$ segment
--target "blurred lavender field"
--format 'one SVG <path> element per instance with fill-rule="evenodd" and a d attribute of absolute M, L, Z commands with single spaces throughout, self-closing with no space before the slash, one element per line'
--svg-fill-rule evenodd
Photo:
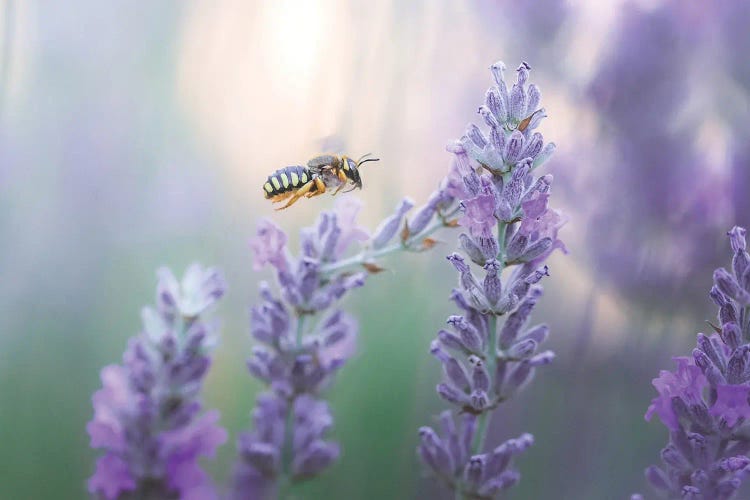
<path fill-rule="evenodd" d="M 406 195 L 422 203 L 450 167 L 445 145 L 462 134 L 488 86 L 488 65 L 496 60 L 529 62 L 549 116 L 540 129 L 559 149 L 545 168 L 555 176 L 554 200 L 571 221 L 560 231 L 570 255 L 554 254 L 549 263 L 552 276 L 533 318 L 549 323 L 556 359 L 528 390 L 494 417 L 489 434 L 494 443 L 530 430 L 537 441 L 518 463 L 523 478 L 511 498 L 626 498 L 637 490 L 651 496 L 642 474 L 667 440 L 665 427 L 642 418 L 655 392 L 650 383 L 675 355 L 687 355 L 716 312 L 707 296 L 714 267 L 729 265 L 728 228 L 750 225 L 750 134 L 750 4 L 738 0 L 712 5 L 698 0 L 625 2 L 395 1 L 214 1 L 141 3 L 74 1 L 62 3 L 0 0 L 0 277 L 0 498 L 82 498 L 96 457 L 85 430 L 102 366 L 119 360 L 129 338 L 138 332 L 140 305 L 152 302 L 156 268 L 167 264 L 180 274 L 194 260 L 223 269 L 229 290 L 216 314 L 223 323 L 204 395 L 204 407 L 219 409 L 230 437 L 208 469 L 219 484 L 228 481 L 238 433 L 249 426 L 249 413 L 261 386 L 246 373 L 245 362 L 251 351 L 247 310 L 257 299 L 258 282 L 271 274 L 253 272 L 248 242 L 260 218 L 270 216 L 293 237 L 334 202 L 329 196 L 304 201 L 275 214 L 259 188 L 267 175 L 280 166 L 304 162 L 333 139 L 354 157 L 372 151 L 382 160 L 364 169 L 362 224 L 373 228 Z M 426 254 L 398 256 L 385 262 L 389 271 L 370 278 L 370 285 L 347 299 L 347 310 L 360 319 L 358 351 L 328 394 L 343 458 L 320 478 L 297 491 L 299 498 L 422 498 L 437 494 L 416 457 L 417 431 L 443 406 L 433 390 L 441 368 L 428 354 L 429 342 L 443 325 L 456 276 L 446 259 L 456 238 L 445 233 L 445 242 Z"/>

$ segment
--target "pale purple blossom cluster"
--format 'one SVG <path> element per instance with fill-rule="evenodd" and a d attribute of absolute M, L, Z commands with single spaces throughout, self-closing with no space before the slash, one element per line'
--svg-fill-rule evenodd
<path fill-rule="evenodd" d="M 548 272 L 544 262 L 555 249 L 565 249 L 557 234 L 564 221 L 560 213 L 548 207 L 552 175 L 534 178 L 534 170 L 552 154 L 555 144 L 545 144 L 542 135 L 534 131 L 546 113 L 540 106 L 540 90 L 533 84 L 527 84 L 530 67 L 524 63 L 517 69 L 517 80 L 509 90 L 504 78 L 504 65 L 499 62 L 490 67 L 496 84 L 487 91 L 485 103 L 478 109 L 489 128 L 488 134 L 472 124 L 459 142 L 448 147 L 454 156 L 453 169 L 448 179 L 449 192 L 459 200 L 462 214 L 457 222 L 466 232 L 460 234 L 459 243 L 465 255 L 454 253 L 447 257 L 459 273 L 459 287 L 453 290 L 451 298 L 461 312 L 446 319 L 450 329 L 441 330 L 431 346 L 431 352 L 443 365 L 444 381 L 437 385 L 437 393 L 462 415 L 458 427 L 449 411 L 441 414 L 442 438 L 430 427 L 421 427 L 418 453 L 434 475 L 461 498 L 491 499 L 516 483 L 520 477 L 510 460 L 533 444 L 533 436 L 525 434 L 486 451 L 484 442 L 490 414 L 504 401 L 510 398 L 531 380 L 537 367 L 549 363 L 555 357 L 552 352 L 538 350 L 549 333 L 546 325 L 527 326 L 532 311 L 542 291 L 538 283 Z"/>
<path fill-rule="evenodd" d="M 676 371 L 663 371 L 652 382 L 658 393 L 647 410 L 646 420 L 656 414 L 670 431 L 670 443 L 661 451 L 662 467 L 652 466 L 646 470 L 646 475 L 651 484 L 666 497 L 678 497 L 699 500 L 726 500 L 734 497 L 750 470 L 750 341 L 750 256 L 747 251 L 745 228 L 735 227 L 728 233 L 733 253 L 731 270 L 720 268 L 714 272 L 714 283 L 709 296 L 719 308 L 717 324 L 711 336 L 699 332 L 692 358 L 675 357 Z"/>
<path fill-rule="evenodd" d="M 399 249 L 417 251 L 429 248 L 432 244 L 427 236 L 431 231 L 446 224 L 443 211 L 453 201 L 450 196 L 439 191 L 405 223 L 405 216 L 414 205 L 408 198 L 400 202 L 394 213 L 380 224 L 372 236 L 355 222 L 361 205 L 352 198 L 343 198 L 331 212 L 322 212 L 315 225 L 301 230 L 301 249 L 298 257 L 291 256 L 284 231 L 270 221 L 263 221 L 251 243 L 256 270 L 270 264 L 276 274 L 281 297 L 276 296 L 267 282 L 260 286 L 261 302 L 250 310 L 251 335 L 258 342 L 248 363 L 250 373 L 269 387 L 259 396 L 253 414 L 254 430 L 241 435 L 238 441 L 239 455 L 234 474 L 233 495 L 237 498 L 274 498 L 295 483 L 314 477 L 336 461 L 340 453 L 339 445 L 325 439 L 333 423 L 331 413 L 321 394 L 354 351 L 358 325 L 355 319 L 334 306 L 348 291 L 363 286 L 368 275 L 383 270 L 376 263 L 377 258 Z M 399 242 L 391 243 L 399 233 Z"/>
<path fill-rule="evenodd" d="M 197 462 L 201 456 L 214 456 L 216 448 L 227 440 L 227 432 L 218 426 L 219 412 L 214 410 L 201 414 L 200 392 L 204 378 L 210 365 L 209 354 L 217 326 L 206 318 L 206 314 L 225 292 L 225 282 L 217 270 L 193 264 L 179 283 L 166 267 L 158 271 L 157 308 L 145 308 L 142 313 L 144 330 L 131 340 L 120 364 L 107 366 L 101 372 L 102 388 L 93 395 L 94 416 L 87 426 L 92 448 L 105 448 L 105 454 L 97 461 L 95 474 L 89 479 L 88 488 L 92 495 L 108 499 L 122 498 L 157 499 L 175 498 L 195 500 L 217 498 L 210 480 Z"/>

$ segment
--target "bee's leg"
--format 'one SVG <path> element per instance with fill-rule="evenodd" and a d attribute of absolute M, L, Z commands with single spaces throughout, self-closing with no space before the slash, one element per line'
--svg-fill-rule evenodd
<path fill-rule="evenodd" d="M 287 191 L 289 192 L 282 193 L 274 196 L 268 199 L 271 199 L 272 203 L 278 203 L 283 201 L 294 195 L 294 191 Z"/>
<path fill-rule="evenodd" d="M 333 194 L 334 197 L 337 194 L 341 191 L 348 181 L 348 179 L 345 174 L 343 170 L 338 170 L 337 172 L 337 176 L 340 181 L 341 182 L 336 190 Z"/>
<path fill-rule="evenodd" d="M 276 209 L 277 211 L 285 209 L 291 206 L 302 197 L 310 193 L 313 186 L 317 185 L 318 178 L 310 180 L 302 186 L 296 191 L 290 193 L 294 193 L 293 194 L 288 202 L 282 207 Z"/>
<path fill-rule="evenodd" d="M 314 182 L 316 187 L 316 191 L 312 191 L 307 194 L 307 198 L 311 198 L 322 194 L 326 192 L 326 187 L 323 181 L 319 177 L 315 177 L 309 182 Z"/>

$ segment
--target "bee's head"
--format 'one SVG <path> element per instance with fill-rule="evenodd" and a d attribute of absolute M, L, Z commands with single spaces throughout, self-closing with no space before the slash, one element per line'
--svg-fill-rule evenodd
<path fill-rule="evenodd" d="M 361 165 L 369 161 L 379 161 L 379 158 L 366 158 L 371 155 L 368 153 L 355 162 L 353 159 L 347 158 L 348 165 L 349 169 L 348 170 L 347 175 L 354 185 L 354 187 L 361 189 L 362 187 L 362 182 L 360 174 L 359 169 Z"/>

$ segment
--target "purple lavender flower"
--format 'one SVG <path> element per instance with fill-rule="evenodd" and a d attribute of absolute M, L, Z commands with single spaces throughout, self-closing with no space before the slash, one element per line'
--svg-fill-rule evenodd
<path fill-rule="evenodd" d="M 555 357 L 551 351 L 539 352 L 539 346 L 547 337 L 548 329 L 545 325 L 527 326 L 530 315 L 542 291 L 538 283 L 548 273 L 544 261 L 555 248 L 565 249 L 556 234 L 565 221 L 558 212 L 548 207 L 551 174 L 534 179 L 532 172 L 546 160 L 555 148 L 553 144 L 544 145 L 542 134 L 534 131 L 545 114 L 540 105 L 540 91 L 534 84 L 527 85 L 530 67 L 524 63 L 517 69 L 517 80 L 509 91 L 503 75 L 505 65 L 496 62 L 491 68 L 496 84 L 487 92 L 486 103 L 479 110 L 490 130 L 487 135 L 474 125 L 469 125 L 465 136 L 448 150 L 454 154 L 454 167 L 445 184 L 449 193 L 460 199 L 461 216 L 457 223 L 469 232 L 459 235 L 459 243 L 469 260 L 456 252 L 447 257 L 459 273 L 459 287 L 450 295 L 462 314 L 448 317 L 450 328 L 439 331 L 429 350 L 443 365 L 444 379 L 437 387 L 437 393 L 463 415 L 462 425 L 458 430 L 449 411 L 441 415 L 444 436 L 440 438 L 430 427 L 421 427 L 418 453 L 435 477 L 456 493 L 456 498 L 492 499 L 519 481 L 520 475 L 510 464 L 511 458 L 527 449 L 534 440 L 529 434 L 509 440 L 490 451 L 484 452 L 486 432 L 491 412 L 530 382 L 537 367 L 549 363 Z M 471 262 L 482 267 L 479 276 L 474 273 Z M 508 267 L 514 268 L 503 280 L 501 273 Z M 484 173 L 476 171 L 470 161 L 476 161 Z M 498 324 L 498 317 L 506 317 L 503 325 Z"/>
<path fill-rule="evenodd" d="M 251 335 L 258 342 L 248 363 L 250 373 L 268 386 L 269 390 L 259 395 L 253 415 L 254 430 L 241 435 L 238 441 L 239 458 L 235 467 L 233 493 L 236 498 L 275 498 L 296 483 L 316 476 L 339 458 L 339 445 L 326 440 L 325 435 L 334 423 L 327 405 L 321 398 L 323 392 L 354 352 L 358 326 L 356 320 L 334 306 L 349 291 L 364 285 L 368 275 L 383 270 L 376 263 L 377 259 L 398 250 L 421 251 L 432 246 L 429 234 L 441 227 L 453 225 L 457 209 L 454 198 L 442 187 L 406 222 L 406 213 L 415 205 L 409 199 L 403 200 L 392 215 L 383 221 L 372 236 L 356 224 L 356 216 L 361 207 L 355 200 L 345 198 L 336 204 L 334 211 L 321 213 L 315 225 L 301 231 L 301 254 L 294 258 L 286 245 L 287 235 L 270 221 L 261 222 L 255 239 L 251 243 L 257 269 L 269 263 L 276 272 L 281 297 L 275 296 L 267 282 L 260 286 L 261 301 L 250 312 Z M 360 247 L 357 253 L 348 257 L 355 245 Z"/>
<path fill-rule="evenodd" d="M 419 431 L 421 444 L 418 449 L 421 458 L 435 473 L 439 479 L 451 488 L 456 488 L 456 478 L 460 478 L 480 498 L 492 498 L 502 491 L 516 484 L 520 479 L 520 474 L 510 466 L 512 457 L 520 454 L 533 444 L 533 435 L 524 434 L 517 438 L 508 440 L 488 453 L 469 456 L 476 433 L 477 416 L 468 413 L 463 415 L 460 425 L 456 426 L 454 418 L 449 410 L 440 414 L 440 421 L 443 433 L 442 439 L 431 427 L 422 427 Z"/>
<path fill-rule="evenodd" d="M 593 160 L 599 182 L 590 188 L 599 192 L 596 200 L 586 199 L 592 218 L 588 233 L 592 255 L 599 275 L 615 282 L 620 290 L 650 307 L 680 296 L 680 303 L 690 304 L 704 293 L 701 286 L 688 278 L 693 269 L 711 266 L 720 258 L 717 245 L 705 245 L 728 220 L 746 221 L 750 206 L 743 190 L 748 184 L 748 157 L 741 152 L 747 149 L 748 113 L 727 112 L 710 105 L 694 112 L 705 118 L 727 122 L 727 131 L 734 136 L 728 154 L 737 159 L 724 170 L 708 163 L 697 147 L 697 125 L 683 123 L 692 102 L 720 100 L 726 93 L 719 84 L 696 86 L 683 68 L 703 64 L 696 56 L 696 48 L 728 38 L 726 46 L 720 51 L 728 57 L 711 69 L 711 82 L 727 81 L 727 73 L 746 72 L 747 65 L 732 58 L 744 59 L 750 13 L 744 2 L 724 2 L 714 5 L 668 0 L 648 9 L 635 1 L 623 4 L 616 33 L 589 86 L 587 94 L 602 122 L 599 140 L 606 148 L 600 161 Z M 713 95 L 694 95 L 698 88 L 708 89 Z M 658 255 L 672 255 L 673 259 L 659 259 Z"/>
<path fill-rule="evenodd" d="M 670 431 L 670 443 L 661 451 L 662 467 L 652 466 L 646 470 L 646 476 L 652 485 L 664 495 L 704 500 L 733 498 L 745 477 L 750 473 L 750 436 L 747 432 L 747 425 L 750 420 L 750 310 L 746 296 L 750 291 L 750 257 L 746 249 L 745 229 L 736 226 L 728 233 L 734 254 L 730 271 L 722 268 L 716 270 L 710 296 L 719 307 L 718 324 L 713 335 L 698 334 L 692 360 L 684 357 L 675 358 L 679 366 L 675 372 L 662 371 L 653 383 L 659 394 L 653 401 L 646 414 L 648 420 L 655 412 Z"/>
<path fill-rule="evenodd" d="M 93 395 L 94 417 L 87 426 L 92 448 L 106 448 L 106 453 L 97 462 L 96 471 L 88 483 L 90 493 L 109 499 L 122 498 L 181 498 L 208 499 L 216 497 L 208 477 L 198 465 L 200 456 L 213 456 L 217 447 L 226 441 L 227 433 L 218 426 L 219 413 L 215 410 L 202 414 L 199 393 L 210 363 L 208 351 L 214 340 L 215 325 L 205 321 L 204 316 L 225 292 L 224 280 L 216 270 L 195 264 L 188 269 L 180 284 L 167 268 L 160 269 L 157 291 L 157 309 L 145 308 L 142 313 L 144 328 L 141 334 L 131 339 L 121 365 L 109 365 L 101 371 L 102 388 Z"/>

